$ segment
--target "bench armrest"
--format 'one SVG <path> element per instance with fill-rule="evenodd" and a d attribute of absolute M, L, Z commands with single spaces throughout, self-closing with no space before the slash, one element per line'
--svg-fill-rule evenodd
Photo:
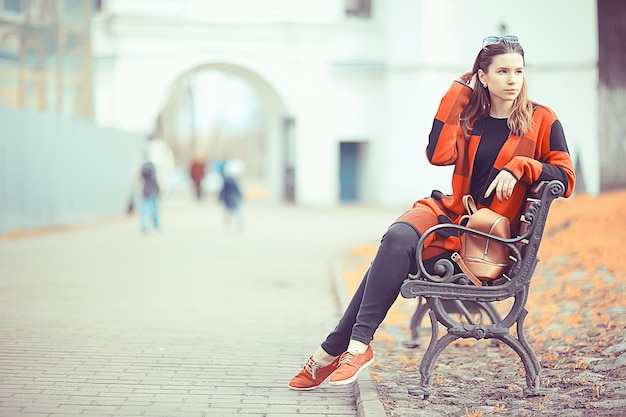
<path fill-rule="evenodd" d="M 417 275 L 411 275 L 409 279 L 416 279 L 439 283 L 452 283 L 466 285 L 470 281 L 464 273 L 454 273 L 454 265 L 452 261 L 447 259 L 439 259 L 434 266 L 434 274 L 429 273 L 425 268 L 423 260 L 424 243 L 431 235 L 445 230 L 460 233 L 467 233 L 489 239 L 507 246 L 510 251 L 510 265 L 507 269 L 511 276 L 517 275 L 519 271 L 519 264 L 523 257 L 522 249 L 533 239 L 539 244 L 542 236 L 549 207 L 552 201 L 563 194 L 565 189 L 560 181 L 554 180 L 549 182 L 545 181 L 538 183 L 529 190 L 526 208 L 521 220 L 524 225 L 521 232 L 518 236 L 508 239 L 482 232 L 458 224 L 441 224 L 433 226 L 425 232 L 418 242 L 416 250 L 416 258 L 418 269 Z M 505 277 L 506 282 L 512 277 Z"/>

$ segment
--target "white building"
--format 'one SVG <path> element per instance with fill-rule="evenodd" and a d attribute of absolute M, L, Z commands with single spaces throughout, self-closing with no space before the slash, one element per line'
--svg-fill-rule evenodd
<path fill-rule="evenodd" d="M 428 195 L 434 187 L 449 192 L 450 170 L 429 166 L 424 154 L 427 138 L 439 100 L 454 78 L 471 67 L 485 35 L 517 34 L 525 49 L 530 98 L 553 108 L 563 123 L 573 157 L 580 164 L 587 193 L 599 193 L 599 166 L 597 144 L 597 25 L 595 0 L 530 0 L 522 2 L 468 2 L 461 0 L 374 0 L 370 1 L 322 0 L 108 0 L 93 25 L 95 119 L 98 124 L 147 135 L 152 132 L 177 82 L 198 70 L 218 69 L 250 81 L 259 96 L 263 134 L 257 151 L 267 195 L 273 201 L 292 200 L 299 204 L 325 206 L 353 200 L 406 208 L 416 199 Z"/>

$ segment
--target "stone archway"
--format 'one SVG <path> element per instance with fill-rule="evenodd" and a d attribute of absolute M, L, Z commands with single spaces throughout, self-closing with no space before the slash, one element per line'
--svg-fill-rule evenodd
<path fill-rule="evenodd" d="M 244 178 L 252 195 L 276 201 L 290 200 L 294 190 L 287 191 L 291 181 L 287 178 L 290 173 L 287 146 L 290 139 L 290 131 L 285 103 L 274 88 L 263 78 L 255 72 L 241 66 L 224 63 L 207 63 L 195 67 L 180 75 L 170 88 L 156 124 L 155 135 L 163 138 L 172 149 L 179 171 L 190 165 L 195 158 L 206 161 L 208 169 L 215 161 L 234 158 L 244 161 L 246 168 Z M 233 120 L 228 106 L 244 105 L 234 102 L 237 94 L 247 95 L 254 114 L 247 114 L 248 120 Z M 215 95 L 206 95 L 209 87 Z"/>

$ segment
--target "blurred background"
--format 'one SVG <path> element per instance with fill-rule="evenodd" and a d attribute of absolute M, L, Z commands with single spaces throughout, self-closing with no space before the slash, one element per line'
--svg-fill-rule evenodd
<path fill-rule="evenodd" d="M 137 194 L 140 164 L 147 158 L 154 162 L 164 192 L 192 189 L 189 171 L 193 163 L 205 166 L 203 186 L 209 194 L 218 191 L 223 161 L 238 161 L 236 172 L 247 195 L 272 202 L 324 207 L 355 202 L 405 209 L 435 188 L 448 191 L 450 171 L 429 166 L 423 152 L 438 103 L 453 79 L 470 68 L 485 35 L 518 34 L 525 51 L 530 98 L 552 108 L 562 121 L 578 174 L 577 192 L 593 195 L 625 187 L 626 127 L 626 3 L 622 0 L 529 0 L 522 2 L 467 2 L 463 0 L 49 0 L 0 0 L 0 235 L 12 231 L 67 224 L 124 213 Z"/>

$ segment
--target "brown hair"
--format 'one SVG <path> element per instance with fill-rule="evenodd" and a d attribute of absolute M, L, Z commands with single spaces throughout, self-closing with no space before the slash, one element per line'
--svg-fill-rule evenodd
<path fill-rule="evenodd" d="M 532 127 L 532 119 L 533 107 L 537 104 L 528 99 L 528 92 L 525 78 L 519 94 L 513 104 L 512 111 L 507 122 L 512 134 L 521 136 L 527 133 Z M 469 102 L 460 115 L 460 122 L 466 138 L 468 140 L 471 133 L 471 123 L 478 119 L 489 115 L 491 104 L 490 95 L 486 88 L 481 88 L 478 81 Z M 472 74 L 476 74 L 480 68 L 485 72 L 496 56 L 511 53 L 519 53 L 525 63 L 523 47 L 518 42 L 512 42 L 502 39 L 499 43 L 487 45 L 481 49 L 476 58 L 472 70 Z"/>

